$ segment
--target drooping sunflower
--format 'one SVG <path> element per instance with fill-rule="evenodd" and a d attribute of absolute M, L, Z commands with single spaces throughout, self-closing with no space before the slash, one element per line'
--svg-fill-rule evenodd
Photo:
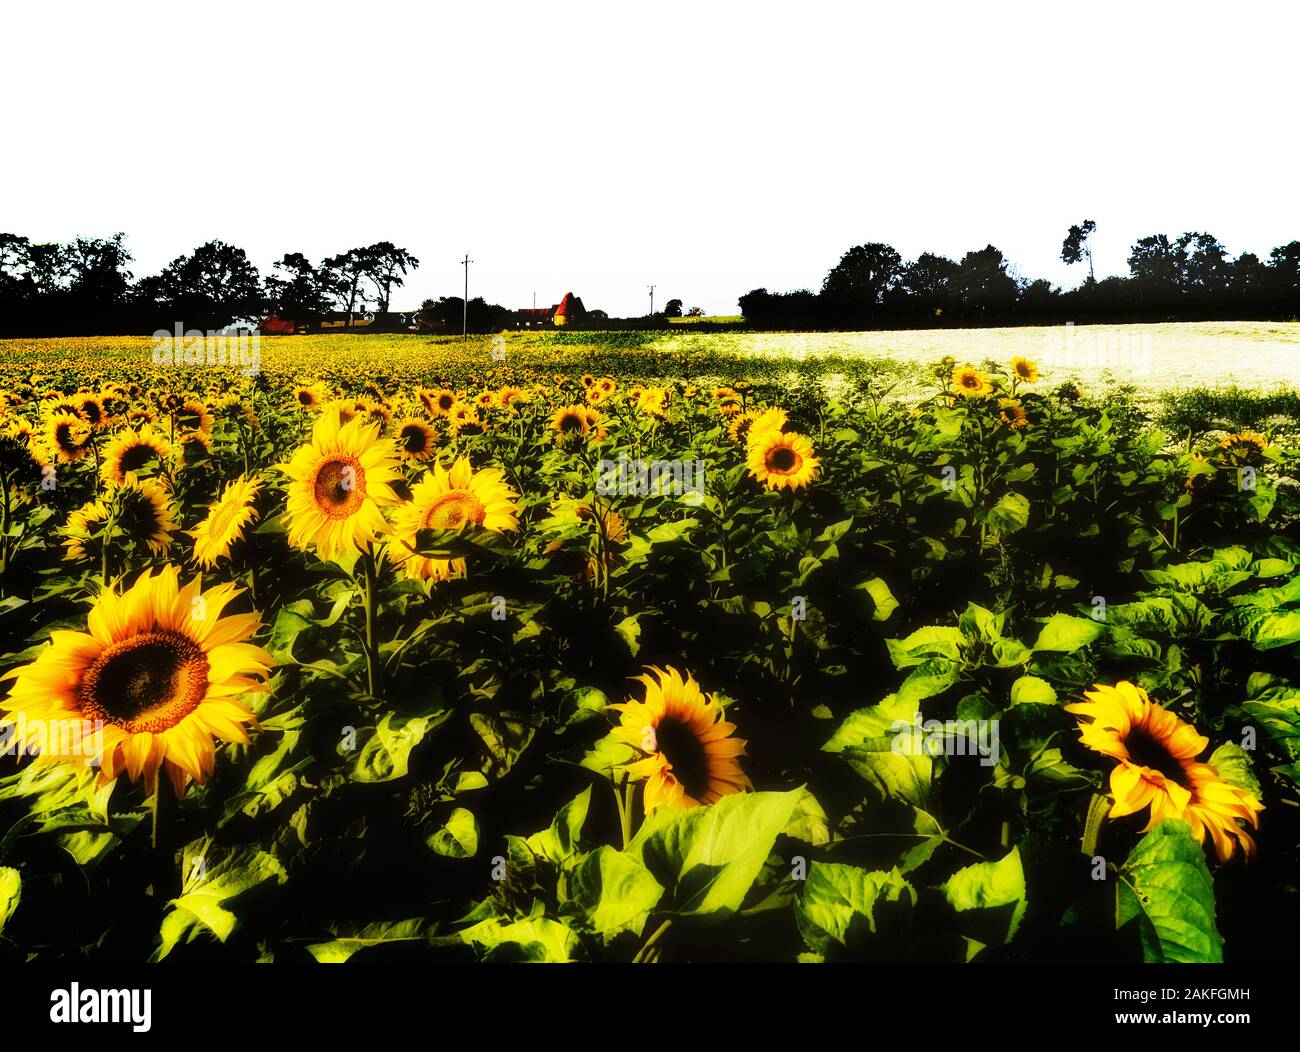
<path fill-rule="evenodd" d="M 182 467 L 192 467 L 205 463 L 211 458 L 212 450 L 212 440 L 210 432 L 200 431 L 187 431 L 178 435 L 174 448 L 177 460 Z"/>
<path fill-rule="evenodd" d="M 245 726 L 257 721 L 238 697 L 261 686 L 275 660 L 263 649 L 245 642 L 259 626 L 257 612 L 221 616 L 224 609 L 240 592 L 228 583 L 202 591 L 199 577 L 181 587 L 177 567 L 165 566 L 153 577 L 146 571 L 126 593 L 104 589 L 87 619 L 87 632 L 57 630 L 35 660 L 4 675 L 15 682 L 0 707 L 10 719 L 20 713 L 27 718 L 18 727 L 48 726 L 55 719 L 64 727 L 92 727 L 103 721 L 102 755 L 92 755 L 84 735 L 60 735 L 59 750 L 42 754 L 41 760 L 73 762 L 84 768 L 98 762 L 101 782 L 108 783 L 124 772 L 133 782 L 143 778 L 150 793 L 163 766 L 179 796 L 191 778 L 202 785 L 215 766 L 215 738 L 244 744 L 249 741 Z"/>
<path fill-rule="evenodd" d="M 957 393 L 963 397 L 981 397 L 990 393 L 993 388 L 985 377 L 974 367 L 969 364 L 954 368 L 951 379 Z"/>
<path fill-rule="evenodd" d="M 178 527 L 176 506 L 168 489 L 161 480 L 127 475 L 113 493 L 115 505 L 113 512 L 116 529 L 129 539 L 144 542 L 154 555 L 162 554 L 169 548 Z"/>
<path fill-rule="evenodd" d="M 1012 358 L 1010 365 L 1011 372 L 1016 381 L 1027 383 L 1036 383 L 1039 378 L 1039 371 L 1036 363 L 1024 357 L 1018 356 Z"/>
<path fill-rule="evenodd" d="M 1246 429 L 1241 432 L 1225 436 L 1219 443 L 1219 459 L 1221 463 L 1232 467 L 1257 466 L 1263 463 L 1269 444 L 1266 437 L 1252 430 Z"/>
<path fill-rule="evenodd" d="M 1000 400 L 1001 410 L 999 417 L 1002 423 L 1013 430 L 1023 430 L 1029 426 L 1029 419 L 1024 409 L 1019 403 L 1009 399 Z"/>
<path fill-rule="evenodd" d="M 1168 817 L 1186 820 L 1198 842 L 1203 843 L 1208 832 L 1221 862 L 1230 859 L 1239 845 L 1246 858 L 1254 854 L 1255 844 L 1238 819 L 1257 829 L 1261 803 L 1247 790 L 1224 781 L 1211 765 L 1195 760 L 1208 746 L 1208 739 L 1170 711 L 1151 701 L 1145 690 L 1124 680 L 1114 686 L 1098 685 L 1083 694 L 1087 701 L 1066 706 L 1066 710 L 1090 720 L 1080 726 L 1080 741 L 1090 749 L 1119 761 L 1109 777 L 1114 802 L 1109 817 L 1120 817 L 1150 808 L 1146 832 Z"/>
<path fill-rule="evenodd" d="M 393 513 L 393 540 L 388 549 L 389 560 L 402 568 L 407 577 L 414 580 L 445 580 L 466 575 L 466 561 L 462 558 L 451 560 L 418 556 L 418 534 L 424 530 L 458 530 L 472 525 L 496 532 L 517 530 L 516 492 L 504 481 L 503 472 L 497 468 L 486 468 L 474 471 L 467 457 L 459 457 L 449 469 L 438 464 L 412 487 L 411 500 L 400 505 Z"/>
<path fill-rule="evenodd" d="M 615 736 L 638 751 L 641 757 L 624 768 L 633 779 L 644 780 L 643 807 L 648 815 L 661 806 L 684 809 L 713 803 L 725 796 L 752 788 L 737 759 L 745 754 L 745 741 L 732 737 L 736 726 L 723 720 L 720 706 L 688 674 L 684 677 L 671 666 L 661 670 L 651 666 L 647 674 L 636 678 L 645 688 L 644 700 L 608 706 L 621 713 L 619 726 L 614 729 Z"/>
<path fill-rule="evenodd" d="M 96 537 L 92 545 L 92 536 L 107 518 L 109 513 L 108 505 L 103 501 L 92 501 L 70 512 L 67 520 L 60 531 L 67 539 L 62 543 L 65 551 L 63 561 L 74 562 L 89 559 L 98 560 L 101 554 L 103 541 L 102 537 Z"/>
<path fill-rule="evenodd" d="M 747 466 L 751 475 L 771 489 L 797 489 L 807 485 L 817 477 L 821 461 L 815 456 L 811 440 L 796 432 L 782 432 L 771 428 L 754 433 L 751 424 L 751 436 L 747 448 Z"/>
<path fill-rule="evenodd" d="M 788 413 L 779 407 L 769 407 L 765 409 L 754 408 L 733 416 L 728 426 L 729 435 L 734 441 L 747 445 L 756 436 L 767 430 L 783 431 L 788 423 Z"/>
<path fill-rule="evenodd" d="M 519 405 L 529 400 L 529 393 L 517 387 L 507 386 L 496 392 L 496 401 L 501 408 L 509 410 L 517 410 Z"/>
<path fill-rule="evenodd" d="M 232 545 L 243 539 L 245 529 L 258 518 L 253 502 L 262 486 L 260 480 L 242 475 L 225 486 L 220 497 L 210 505 L 207 517 L 189 532 L 194 541 L 194 560 L 200 567 L 209 568 L 215 565 L 218 559 L 228 556 Z"/>
<path fill-rule="evenodd" d="M 80 416 L 60 411 L 50 416 L 45 424 L 44 441 L 60 460 L 67 462 L 75 462 L 83 458 L 91 448 L 91 429 L 88 423 Z"/>
<path fill-rule="evenodd" d="M 153 429 L 152 425 L 146 424 L 139 430 L 125 430 L 114 435 L 105 448 L 100 466 L 104 480 L 112 485 L 122 485 L 128 473 L 138 472 L 151 464 L 160 465 L 170 456 L 171 448 L 165 437 Z"/>
<path fill-rule="evenodd" d="M 207 404 L 198 398 L 186 397 L 173 414 L 176 428 L 180 431 L 200 433 L 210 437 L 214 424 L 214 417 Z"/>
<path fill-rule="evenodd" d="M 398 422 L 394 430 L 396 446 L 403 457 L 412 461 L 421 462 L 430 459 L 437 451 L 437 436 L 435 430 L 427 421 L 415 416 L 407 416 Z"/>
<path fill-rule="evenodd" d="M 396 448 L 390 440 L 380 439 L 374 426 L 359 418 L 342 423 L 339 413 L 327 409 L 314 424 L 311 443 L 300 446 L 281 468 L 290 478 L 287 501 L 289 542 L 302 550 L 315 546 L 322 559 L 329 559 L 354 547 L 363 547 L 388 530 L 381 508 L 399 502 L 390 484 L 398 478 Z"/>

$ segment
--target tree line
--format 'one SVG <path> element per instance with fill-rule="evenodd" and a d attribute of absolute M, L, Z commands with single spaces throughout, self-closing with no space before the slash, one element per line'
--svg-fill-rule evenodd
<path fill-rule="evenodd" d="M 1160 233 L 1139 239 L 1129 251 L 1129 275 L 1095 279 L 1090 243 L 1097 223 L 1089 219 L 1068 229 L 1060 256 L 1067 264 L 1087 264 L 1089 273 L 1077 289 L 1063 291 L 1045 280 L 1022 279 L 998 248 L 989 245 L 955 260 L 927 252 L 908 262 L 888 243 L 871 242 L 851 247 L 831 269 L 817 292 L 808 289 L 774 293 L 760 287 L 740 297 L 741 312 L 752 325 L 775 328 L 850 328 L 1112 321 L 1283 319 L 1300 317 L 1300 240 L 1272 249 L 1266 261 L 1247 251 L 1233 259 L 1220 241 L 1209 233 L 1188 232 L 1174 238 Z"/>
<path fill-rule="evenodd" d="M 217 329 L 244 319 L 258 320 L 271 313 L 301 323 L 314 324 L 331 311 L 354 315 L 372 308 L 388 312 L 393 292 L 420 263 L 410 252 L 387 241 L 348 250 L 314 263 L 301 253 L 286 253 L 264 277 L 241 248 L 213 240 L 171 261 L 160 273 L 136 279 L 130 269 L 133 259 L 120 232 L 109 238 L 78 238 L 69 244 L 37 243 L 18 235 L 0 232 L 0 335 L 93 335 L 144 334 L 182 322 L 187 328 Z"/>

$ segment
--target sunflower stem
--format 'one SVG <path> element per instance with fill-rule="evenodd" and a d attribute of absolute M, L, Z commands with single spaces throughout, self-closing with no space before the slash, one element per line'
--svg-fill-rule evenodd
<path fill-rule="evenodd" d="M 364 585 L 363 596 L 365 619 L 365 643 L 364 647 L 367 670 L 367 693 L 373 698 L 377 696 L 379 665 L 376 647 L 377 592 L 376 585 L 377 571 L 374 546 L 370 544 L 363 557 L 363 565 Z"/>
<path fill-rule="evenodd" d="M 622 805 L 620 809 L 620 816 L 623 847 L 627 847 L 632 837 L 633 811 L 635 788 L 635 781 L 629 777 L 626 781 L 624 789 Z"/>
<path fill-rule="evenodd" d="M 1110 808 L 1110 800 L 1105 794 L 1094 793 L 1091 799 L 1082 840 L 1082 853 L 1090 857 L 1096 856 L 1104 820 Z"/>
<path fill-rule="evenodd" d="M 672 923 L 672 919 L 665 919 L 646 940 L 633 958 L 633 963 L 647 963 L 649 958 L 649 952 L 655 944 L 669 929 Z"/>

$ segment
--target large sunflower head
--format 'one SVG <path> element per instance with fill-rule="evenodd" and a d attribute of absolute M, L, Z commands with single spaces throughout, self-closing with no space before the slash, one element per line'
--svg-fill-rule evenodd
<path fill-rule="evenodd" d="M 1239 844 L 1246 857 L 1254 853 L 1254 842 L 1237 819 L 1256 827 L 1262 806 L 1248 790 L 1225 782 L 1211 766 L 1195 759 L 1208 745 L 1208 739 L 1170 711 L 1151 701 L 1144 689 L 1123 680 L 1114 686 L 1096 685 L 1084 695 L 1087 701 L 1067 706 L 1066 710 L 1088 719 L 1079 729 L 1082 744 L 1119 762 L 1111 773 L 1110 785 L 1114 803 L 1109 816 L 1120 817 L 1150 808 L 1147 831 L 1166 818 L 1178 818 L 1188 822 L 1198 843 L 1209 833 L 1221 861 L 1230 858 Z"/>
<path fill-rule="evenodd" d="M 558 408 L 551 416 L 550 426 L 555 433 L 557 441 L 572 437 L 579 437 L 587 435 L 596 416 L 594 412 L 583 405 L 574 404 Z"/>
<path fill-rule="evenodd" d="M 49 416 L 45 425 L 44 438 L 45 443 L 61 461 L 74 462 L 80 460 L 91 448 L 91 427 L 81 416 L 62 411 L 58 411 Z"/>
<path fill-rule="evenodd" d="M 354 547 L 363 548 L 388 529 L 381 508 L 399 502 L 391 484 L 398 478 L 396 449 L 391 441 L 380 439 L 374 426 L 359 418 L 342 423 L 339 413 L 327 409 L 314 424 L 311 442 L 298 448 L 288 463 L 279 466 L 289 477 L 287 504 L 290 543 L 304 550 L 314 545 L 321 557 L 328 560 Z"/>
<path fill-rule="evenodd" d="M 640 756 L 625 767 L 631 778 L 645 781 L 643 805 L 647 815 L 662 805 L 682 809 L 714 803 L 724 796 L 752 788 L 737 759 L 745 753 L 745 742 L 733 737 L 734 725 L 723 720 L 721 709 L 688 673 L 684 678 L 675 668 L 651 668 L 636 680 L 645 686 L 645 699 L 609 706 L 622 714 L 613 735 L 635 749 Z"/>
<path fill-rule="evenodd" d="M 122 485 L 128 473 L 139 473 L 149 467 L 157 467 L 163 464 L 171 453 L 170 445 L 162 434 L 154 430 L 152 425 L 146 424 L 139 430 L 124 430 L 113 436 L 105 448 L 101 465 L 101 471 L 106 482 L 112 485 Z"/>
<path fill-rule="evenodd" d="M 31 736 L 50 726 L 72 728 L 72 734 L 42 734 L 46 747 L 55 742 L 59 747 L 42 753 L 42 761 L 70 761 L 84 767 L 98 765 L 101 780 L 108 783 L 124 771 L 133 782 L 142 778 L 151 792 L 163 766 L 179 795 L 191 779 L 202 784 L 216 763 L 214 738 L 247 744 L 246 725 L 257 722 L 239 696 L 260 687 L 275 660 L 264 650 L 246 642 L 259 625 L 257 612 L 221 616 L 239 592 L 228 583 L 203 591 L 198 577 L 181 587 L 177 567 L 167 566 L 151 577 L 146 571 L 123 595 L 105 588 L 88 616 L 86 632 L 57 630 L 35 660 L 4 675 L 15 682 L 0 707 L 11 720 L 20 713 L 26 718 L 14 724 Z M 88 755 L 85 737 L 90 728 L 102 728 L 102 750 Z M 33 739 L 20 744 L 37 749 L 42 743 Z"/>
<path fill-rule="evenodd" d="M 194 561 L 202 567 L 210 568 L 221 558 L 228 557 L 232 546 L 243 538 L 245 529 L 258 517 L 253 502 L 261 487 L 261 482 L 256 478 L 242 476 L 227 485 L 221 495 L 210 507 L 207 515 L 190 534 L 194 540 Z"/>
<path fill-rule="evenodd" d="M 460 457 L 449 469 L 438 464 L 412 487 L 411 500 L 401 504 L 393 513 L 393 541 L 387 550 L 390 560 L 403 568 L 407 577 L 414 580 L 445 580 L 466 575 L 466 560 L 428 558 L 418 554 L 419 534 L 427 530 L 458 530 L 470 527 L 479 527 L 496 532 L 517 530 L 516 492 L 505 482 L 501 469 L 487 468 L 474 471 L 467 457 Z"/>
<path fill-rule="evenodd" d="M 991 393 L 992 387 L 988 380 L 974 367 L 970 365 L 964 365 L 954 369 L 951 376 L 951 381 L 958 394 L 964 397 L 981 397 Z"/>
<path fill-rule="evenodd" d="M 1011 399 L 1002 399 L 1000 402 L 1001 410 L 999 417 L 1002 423 L 1012 430 L 1022 430 L 1029 427 L 1029 419 L 1022 405 Z"/>
<path fill-rule="evenodd" d="M 769 428 L 754 432 L 752 424 L 747 456 L 747 466 L 751 475 L 771 489 L 789 488 L 796 489 L 806 486 L 816 477 L 821 464 L 816 456 L 810 439 L 796 432 L 783 432 Z"/>

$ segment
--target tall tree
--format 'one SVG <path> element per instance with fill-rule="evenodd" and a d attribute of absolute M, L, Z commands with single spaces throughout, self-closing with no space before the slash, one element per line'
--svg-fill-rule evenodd
<path fill-rule="evenodd" d="M 1062 261 L 1070 265 L 1077 263 L 1086 258 L 1088 265 L 1088 282 L 1095 282 L 1091 244 L 1091 237 L 1096 229 L 1096 223 L 1089 218 L 1081 224 L 1071 226 L 1063 243 L 1061 257 Z"/>
<path fill-rule="evenodd" d="M 320 268 L 321 277 L 330 297 L 348 316 L 349 326 L 356 311 L 364 308 L 367 299 L 361 283 L 367 276 L 370 263 L 365 249 L 355 248 L 324 260 Z"/>
<path fill-rule="evenodd" d="M 419 261 L 406 250 L 385 241 L 377 243 L 361 250 L 364 266 L 364 275 L 375 288 L 377 305 L 380 311 L 387 312 L 390 304 L 392 289 L 403 285 L 405 274 L 419 267 Z"/>
<path fill-rule="evenodd" d="M 1015 305 L 1019 292 L 1017 281 L 1008 271 L 1004 253 L 989 244 L 983 249 L 965 254 L 948 284 L 959 307 L 980 313 L 1009 311 Z"/>
<path fill-rule="evenodd" d="M 842 309 L 871 313 L 883 300 L 885 295 L 897 282 L 903 270 L 902 259 L 899 253 L 888 244 L 872 242 L 850 248 L 827 275 L 820 294 L 829 302 Z"/>
<path fill-rule="evenodd" d="M 304 322 L 314 321 L 330 308 L 331 298 L 330 290 L 320 271 L 301 253 L 288 253 L 273 266 L 278 273 L 266 277 L 266 296 L 269 309 L 287 319 Z"/>
<path fill-rule="evenodd" d="M 192 327 L 218 328 L 240 318 L 260 314 L 263 302 L 261 281 L 257 270 L 243 250 L 220 241 L 211 241 L 199 247 L 192 253 L 173 260 L 159 275 L 159 291 L 163 300 L 174 313 L 175 320 Z"/>

